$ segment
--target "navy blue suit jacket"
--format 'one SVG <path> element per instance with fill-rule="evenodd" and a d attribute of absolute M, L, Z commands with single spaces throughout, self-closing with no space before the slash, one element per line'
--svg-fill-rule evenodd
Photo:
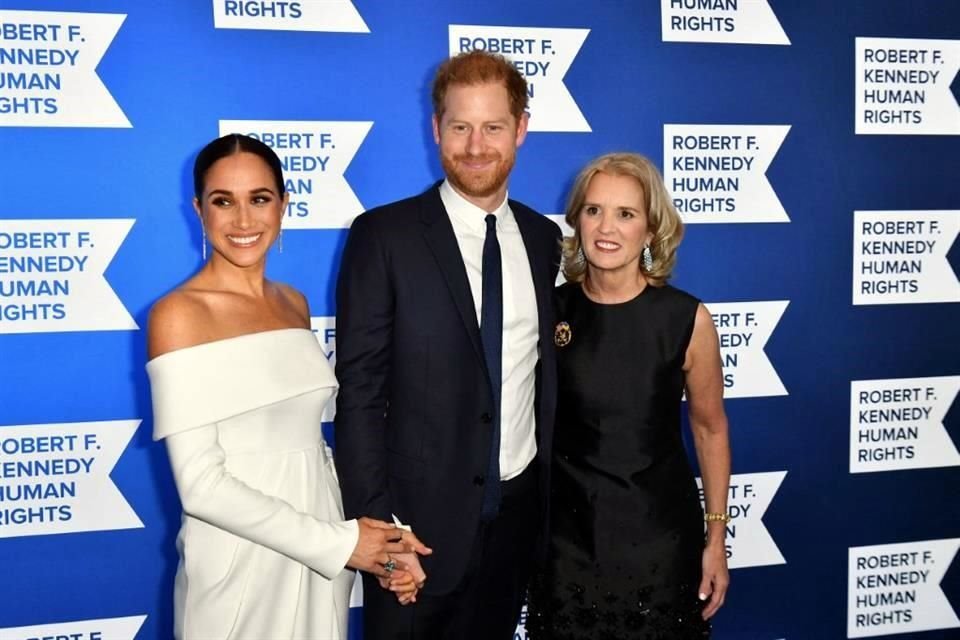
<path fill-rule="evenodd" d="M 335 422 L 336 460 L 347 518 L 367 516 L 389 521 L 393 513 L 412 526 L 419 538 L 434 549 L 434 555 L 423 559 L 428 593 L 443 594 L 453 589 L 463 575 L 478 526 L 492 432 L 491 414 L 493 405 L 473 299 L 461 253 L 439 193 L 439 183 L 420 195 L 366 212 L 354 221 L 345 247 L 337 285 L 337 377 L 340 385 Z M 521 232 L 533 276 L 539 320 L 540 361 L 537 367 L 536 419 L 544 520 L 547 516 L 546 501 L 556 394 L 556 373 L 553 333 L 552 293 L 559 263 L 560 231 L 555 223 L 512 199 L 509 203 Z"/>

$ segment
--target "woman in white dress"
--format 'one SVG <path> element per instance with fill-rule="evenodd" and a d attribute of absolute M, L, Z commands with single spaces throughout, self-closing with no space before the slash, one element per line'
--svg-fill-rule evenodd
<path fill-rule="evenodd" d="M 372 572 L 404 603 L 413 601 L 424 577 L 411 575 L 390 553 L 431 552 L 411 533 L 373 519 L 344 520 L 335 466 L 320 430 L 322 412 L 338 384 L 311 327 L 306 298 L 291 287 L 265 279 L 265 255 L 279 233 L 287 202 L 280 161 L 270 148 L 251 137 L 232 135 L 215 140 L 199 153 L 194 169 L 195 205 L 212 255 L 196 275 L 153 306 L 148 332 L 155 440 L 164 439 L 184 513 L 177 545 L 181 558 L 175 582 L 175 636 L 185 640 L 333 640 L 346 638 L 349 600 L 355 569 Z"/>

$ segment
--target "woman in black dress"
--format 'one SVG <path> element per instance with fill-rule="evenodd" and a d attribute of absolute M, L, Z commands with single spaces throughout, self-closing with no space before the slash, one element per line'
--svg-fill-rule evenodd
<path fill-rule="evenodd" d="M 710 618 L 722 604 L 729 580 L 725 544 L 730 456 L 717 332 L 707 309 L 693 296 L 665 284 L 671 272 L 683 227 L 656 168 L 642 155 L 620 153 L 601 156 L 578 175 L 565 216 L 575 233 L 564 241 L 564 272 L 569 282 L 557 289 L 557 324 L 555 336 L 559 365 L 559 389 L 552 475 L 551 535 L 547 565 L 532 585 L 527 629 L 532 638 L 547 640 L 596 638 L 677 640 L 710 637 Z M 703 484 L 706 515 L 701 507 L 700 494 L 681 438 L 681 409 L 684 392 Z"/>

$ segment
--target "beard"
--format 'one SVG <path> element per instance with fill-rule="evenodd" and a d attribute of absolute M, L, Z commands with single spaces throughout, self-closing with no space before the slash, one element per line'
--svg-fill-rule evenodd
<path fill-rule="evenodd" d="M 464 195 L 477 198 L 484 198 L 493 195 L 504 186 L 514 165 L 514 155 L 505 159 L 501 154 L 494 152 L 480 156 L 471 156 L 467 154 L 449 155 L 441 155 L 441 162 L 446 175 L 451 184 Z M 496 162 L 492 167 L 481 172 L 471 170 L 460 165 L 464 161 Z"/>

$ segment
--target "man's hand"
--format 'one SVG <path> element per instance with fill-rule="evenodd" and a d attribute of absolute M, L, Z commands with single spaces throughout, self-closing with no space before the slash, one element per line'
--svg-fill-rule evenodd
<path fill-rule="evenodd" d="M 380 578 L 390 578 L 390 573 L 384 568 L 394 554 L 427 555 L 433 551 L 421 543 L 413 533 L 399 529 L 395 525 L 366 517 L 358 519 L 359 533 L 358 542 L 346 566 L 373 574 Z M 394 560 L 396 568 L 406 571 L 407 567 L 402 561 Z"/>
<path fill-rule="evenodd" d="M 414 579 L 417 589 L 422 589 L 427 577 L 420 563 L 416 553 L 399 553 L 392 556 L 399 562 L 403 563 L 406 567 L 405 571 L 409 573 Z"/>
<path fill-rule="evenodd" d="M 419 591 L 419 589 L 413 576 L 409 571 L 397 569 L 393 571 L 390 578 L 377 578 L 381 587 L 395 593 L 398 600 L 401 605 L 405 605 L 416 602 L 416 597 Z"/>

